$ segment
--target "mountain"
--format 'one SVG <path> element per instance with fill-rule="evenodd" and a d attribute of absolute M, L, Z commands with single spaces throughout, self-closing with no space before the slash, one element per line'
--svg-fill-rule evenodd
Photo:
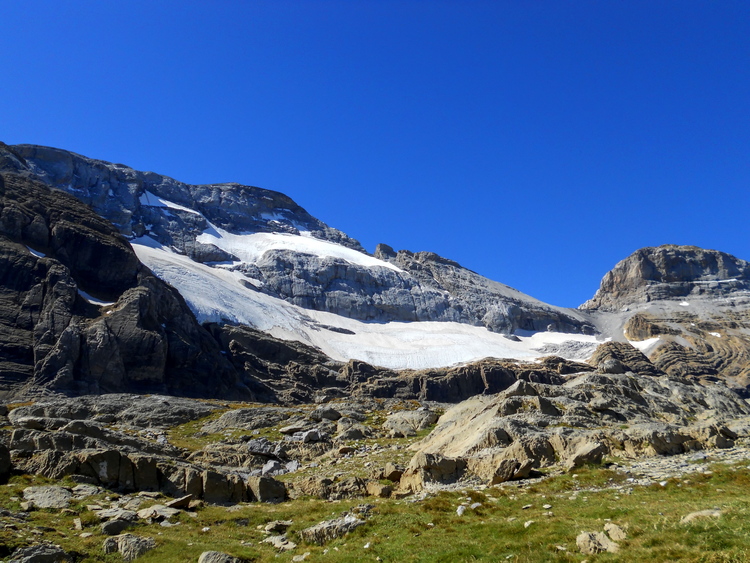
<path fill-rule="evenodd" d="M 596 295 L 577 310 L 551 306 L 430 252 L 396 251 L 382 243 L 369 255 L 356 240 L 314 218 L 284 194 L 240 184 L 189 185 L 161 175 L 80 156 L 63 150 L 29 145 L 0 145 L 0 171 L 5 179 L 0 226 L 6 263 L 22 273 L 4 276 L 3 362 L 0 371 L 7 387 L 30 380 L 77 393 L 155 389 L 176 394 L 256 398 L 266 400 L 310 398 L 316 389 L 400 389 L 399 393 L 425 394 L 425 380 L 484 381 L 484 391 L 493 388 L 484 372 L 492 358 L 531 361 L 553 355 L 572 360 L 635 362 L 644 370 L 707 381 L 722 380 L 742 392 L 748 386 L 750 267 L 748 263 L 718 251 L 672 246 L 641 249 L 607 272 Z M 65 273 L 66 300 L 51 301 L 50 268 Z M 62 307 L 64 322 L 56 323 L 34 313 Z M 221 385 L 207 390 L 201 380 L 214 371 Z M 136 292 L 148 305 L 126 307 Z M 89 359 L 92 355 L 113 363 L 113 370 Z M 475 371 L 450 366 L 479 361 Z M 540 366 L 538 377 L 549 379 L 553 374 Z M 403 380 L 420 382 L 407 393 Z M 114 320 L 121 319 L 133 331 L 121 330 Z M 85 236 L 77 231 L 87 224 Z"/>

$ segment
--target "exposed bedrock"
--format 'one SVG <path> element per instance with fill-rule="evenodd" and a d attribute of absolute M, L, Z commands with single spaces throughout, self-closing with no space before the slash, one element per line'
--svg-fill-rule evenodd
<path fill-rule="evenodd" d="M 683 298 L 690 296 L 724 296 L 740 291 L 750 290 L 750 263 L 725 253 L 691 246 L 663 245 L 663 246 L 642 248 L 617 264 L 603 279 L 599 289 L 593 298 L 582 305 L 580 309 L 595 309 L 607 311 L 616 311 L 631 305 L 665 299 Z"/>
<path fill-rule="evenodd" d="M 511 333 L 516 330 L 596 333 L 594 325 L 580 312 L 547 305 L 502 284 L 493 282 L 433 253 L 401 251 L 397 253 L 385 245 L 379 245 L 374 256 L 400 267 L 401 271 L 383 267 L 363 267 L 340 259 L 319 257 L 289 250 L 268 250 L 256 264 L 244 264 L 239 267 L 248 277 L 261 282 L 262 291 L 309 309 L 322 310 L 361 320 L 382 322 L 397 321 L 452 321 L 487 327 L 494 332 Z M 190 185 L 153 173 L 136 171 L 126 166 L 91 159 L 62 150 L 31 145 L 0 146 L 0 170 L 24 174 L 72 194 L 115 225 L 127 237 L 146 236 L 199 262 L 227 261 L 235 257 L 212 245 L 197 242 L 196 238 L 213 225 L 234 233 L 269 232 L 296 234 L 305 231 L 312 236 L 365 252 L 357 241 L 315 219 L 288 197 L 277 192 L 236 184 Z"/>
<path fill-rule="evenodd" d="M 180 295 L 143 267 L 124 238 L 108 223 L 75 198 L 18 175 L 0 176 L 0 327 L 2 354 L 0 365 L 0 391 L 6 394 L 24 384 L 45 386 L 75 394 L 127 391 L 168 393 L 180 395 L 249 398 L 253 396 L 223 355 L 216 341 L 197 322 Z"/>

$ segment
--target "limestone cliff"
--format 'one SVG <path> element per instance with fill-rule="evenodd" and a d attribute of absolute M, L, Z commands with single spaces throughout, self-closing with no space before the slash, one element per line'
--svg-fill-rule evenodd
<path fill-rule="evenodd" d="M 692 246 L 663 245 L 663 246 L 642 248 L 617 264 L 603 279 L 600 287 L 593 298 L 582 305 L 580 309 L 614 311 L 637 304 L 658 300 L 706 296 L 717 297 L 750 291 L 750 263 L 725 253 L 713 250 L 707 250 Z"/>

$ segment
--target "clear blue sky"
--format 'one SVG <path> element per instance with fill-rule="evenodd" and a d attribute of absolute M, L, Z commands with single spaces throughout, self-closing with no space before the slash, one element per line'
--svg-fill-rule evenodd
<path fill-rule="evenodd" d="M 0 24 L 2 65 L 0 141 L 49 145 L 198 183 L 234 181 L 284 192 L 320 219 L 360 240 L 370 252 L 381 241 L 399 249 L 434 251 L 484 275 L 557 305 L 576 306 L 593 294 L 606 270 L 639 247 L 671 243 L 717 248 L 750 261 L 750 1 L 605 1 L 354 0 L 332 1 L 37 1 L 3 2 Z"/>

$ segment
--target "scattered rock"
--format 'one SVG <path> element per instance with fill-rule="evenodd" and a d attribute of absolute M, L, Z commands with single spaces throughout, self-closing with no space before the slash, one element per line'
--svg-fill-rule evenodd
<path fill-rule="evenodd" d="M 168 519 L 180 513 L 181 510 L 174 508 L 170 508 L 164 505 L 156 504 L 138 511 L 137 514 L 138 518 L 143 519 L 149 519 L 157 521 Z"/>

